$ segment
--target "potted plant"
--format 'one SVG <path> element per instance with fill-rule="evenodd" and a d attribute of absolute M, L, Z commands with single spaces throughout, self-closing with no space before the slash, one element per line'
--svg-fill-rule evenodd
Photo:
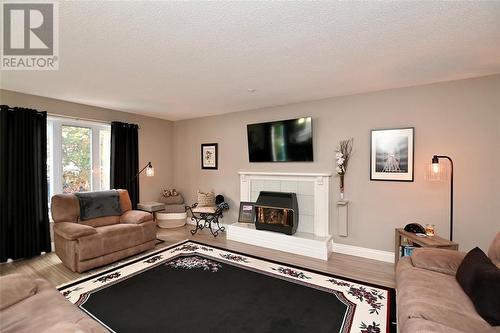
<path fill-rule="evenodd" d="M 336 150 L 336 172 L 340 179 L 340 199 L 343 200 L 344 198 L 344 176 L 345 176 L 349 160 L 352 152 L 353 142 L 353 138 L 345 140 L 341 140 Z"/>

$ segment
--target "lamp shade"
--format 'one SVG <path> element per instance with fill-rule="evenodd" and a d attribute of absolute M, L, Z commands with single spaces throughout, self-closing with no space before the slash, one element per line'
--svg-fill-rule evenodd
<path fill-rule="evenodd" d="M 447 167 L 441 163 L 440 163 L 438 158 L 435 154 L 432 158 L 431 163 L 427 166 L 425 175 L 426 180 L 433 181 L 442 181 L 447 180 Z"/>
<path fill-rule="evenodd" d="M 154 169 L 150 161 L 146 169 L 146 176 L 149 177 L 153 177 L 154 175 Z"/>

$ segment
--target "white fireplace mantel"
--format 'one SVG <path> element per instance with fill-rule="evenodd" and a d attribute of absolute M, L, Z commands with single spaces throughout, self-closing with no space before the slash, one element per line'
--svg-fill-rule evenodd
<path fill-rule="evenodd" d="M 315 177 L 319 176 L 324 177 L 330 177 L 333 175 L 330 173 L 292 173 L 272 172 L 257 172 L 245 171 L 241 171 L 237 173 L 240 175 L 262 175 L 277 176 L 282 177 L 289 176 L 294 177 L 292 176 L 305 177 Z"/>
<path fill-rule="evenodd" d="M 329 202 L 329 189 L 332 173 L 289 173 L 267 172 L 246 172 L 242 171 L 238 173 L 240 177 L 240 201 L 255 202 L 260 190 L 297 193 L 299 208 L 299 228 L 297 233 L 291 236 L 264 230 L 258 230 L 252 225 L 237 223 L 228 226 L 227 238 L 233 240 L 316 258 L 327 260 L 329 252 L 331 252 L 331 236 L 329 232 L 330 207 Z"/>

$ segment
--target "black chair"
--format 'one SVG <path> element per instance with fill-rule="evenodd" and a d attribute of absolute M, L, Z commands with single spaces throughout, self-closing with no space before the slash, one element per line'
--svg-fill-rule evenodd
<path fill-rule="evenodd" d="M 203 207 L 198 207 L 198 203 L 196 203 L 191 206 L 186 206 L 186 210 L 190 212 L 192 216 L 191 220 L 196 222 L 196 228 L 190 231 L 192 235 L 196 234 L 198 230 L 202 230 L 207 227 L 211 230 L 210 231 L 214 237 L 217 237 L 218 233 L 224 231 L 225 227 L 220 225 L 219 219 L 223 217 L 223 212 L 229 209 L 229 205 L 225 201 L 224 197 L 221 195 L 217 195 L 215 200 L 216 204 L 215 206 Z M 211 225 L 214 224 L 215 229 Z"/>

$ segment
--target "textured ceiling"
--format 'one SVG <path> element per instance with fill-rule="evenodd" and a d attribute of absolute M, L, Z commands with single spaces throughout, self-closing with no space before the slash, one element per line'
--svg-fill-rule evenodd
<path fill-rule="evenodd" d="M 183 119 L 350 94 L 500 73 L 500 1 L 481 2 L 165 2 L 60 2 L 60 69 L 56 71 L 3 71 L 1 85 L 5 89 L 174 120 Z"/>

